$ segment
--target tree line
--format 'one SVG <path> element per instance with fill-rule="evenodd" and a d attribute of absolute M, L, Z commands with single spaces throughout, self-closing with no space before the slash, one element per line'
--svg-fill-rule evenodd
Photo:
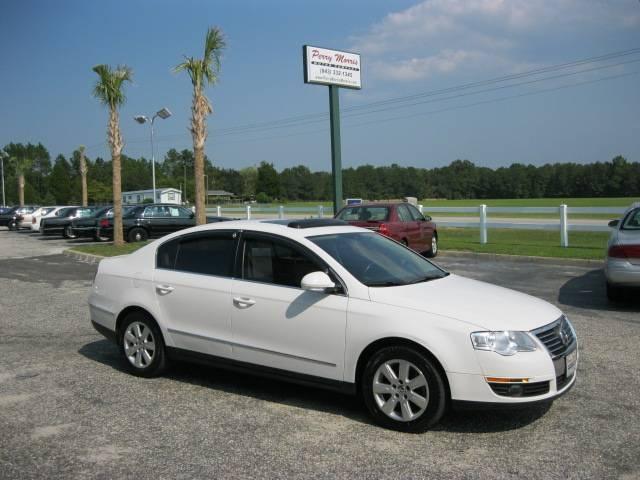
<path fill-rule="evenodd" d="M 393 164 L 386 166 L 364 165 L 343 170 L 343 188 L 345 197 L 372 199 L 400 198 L 404 197 L 462 199 L 566 197 L 612 197 L 640 195 L 640 162 L 628 162 L 622 155 L 611 160 L 587 164 L 557 163 L 538 166 L 517 163 L 495 169 L 477 166 L 469 160 L 456 160 L 447 166 L 435 168 L 406 167 Z M 87 172 L 87 195 L 89 204 L 107 204 L 112 202 L 112 161 L 101 157 L 91 158 L 79 149 L 67 157 L 59 155 L 53 159 L 43 144 L 22 144 L 10 143 L 3 148 L 11 158 L 32 158 L 29 166 L 5 161 L 5 180 L 7 203 L 19 203 L 19 182 L 24 182 L 24 202 L 34 204 L 80 204 L 82 200 L 82 161 L 84 156 Z M 311 171 L 305 164 L 278 170 L 269 162 L 241 169 L 227 169 L 216 166 L 205 155 L 204 170 L 209 190 L 223 190 L 233 193 L 239 201 L 256 200 L 261 203 L 295 201 L 326 201 L 331 199 L 331 173 L 322 171 Z M 183 200 L 194 203 L 194 155 L 192 151 L 170 149 L 156 167 L 157 188 L 171 187 L 183 190 Z M 123 191 L 151 189 L 151 161 L 144 157 L 134 158 L 121 154 L 121 182 Z"/>

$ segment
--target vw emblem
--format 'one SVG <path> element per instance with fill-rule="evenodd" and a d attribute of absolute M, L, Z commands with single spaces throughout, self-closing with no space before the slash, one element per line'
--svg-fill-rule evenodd
<path fill-rule="evenodd" d="M 563 345 L 567 345 L 569 342 L 569 336 L 567 333 L 564 329 L 560 329 L 559 333 L 560 339 Z"/>

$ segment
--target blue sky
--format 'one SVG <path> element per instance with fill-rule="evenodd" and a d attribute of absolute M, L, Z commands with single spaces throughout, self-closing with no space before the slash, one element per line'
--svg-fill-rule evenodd
<path fill-rule="evenodd" d="M 224 32 L 228 41 L 218 85 L 207 90 L 215 111 L 209 122 L 207 154 L 219 167 L 238 168 L 268 160 L 279 169 L 304 163 L 314 170 L 330 170 L 328 120 L 321 116 L 275 128 L 227 130 L 236 127 L 328 111 L 328 88 L 302 83 L 302 44 L 309 44 L 361 52 L 363 68 L 363 90 L 341 91 L 343 166 L 397 164 L 431 168 L 463 157 L 483 166 L 495 167 L 517 162 L 537 164 L 560 161 L 587 162 L 607 160 L 618 154 L 640 162 L 640 52 L 512 81 L 475 89 L 457 90 L 452 94 L 421 97 L 417 100 L 360 110 L 360 115 L 350 117 L 348 108 L 514 74 L 640 47 L 640 3 L 636 0 L 532 0 L 322 1 L 198 1 L 138 0 L 98 2 L 88 1 L 4 0 L 0 12 L 0 57 L 4 62 L 0 77 L 0 145 L 12 142 L 43 142 L 53 155 L 71 153 L 79 144 L 87 145 L 89 157 L 108 156 L 105 109 L 90 95 L 96 76 L 90 68 L 97 63 L 126 64 L 134 69 L 134 84 L 127 86 L 127 102 L 120 113 L 126 155 L 150 157 L 148 129 L 135 123 L 131 117 L 167 106 L 175 115 L 157 124 L 157 156 L 172 148 L 191 148 L 191 139 L 187 129 L 192 90 L 187 75 L 171 73 L 184 54 L 200 56 L 206 27 L 217 24 Z"/>

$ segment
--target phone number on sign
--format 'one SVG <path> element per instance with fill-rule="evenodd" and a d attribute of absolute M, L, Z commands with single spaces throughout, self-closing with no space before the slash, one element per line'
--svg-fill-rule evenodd
<path fill-rule="evenodd" d="M 340 76 L 350 78 L 354 77 L 353 76 L 353 72 L 345 71 L 337 69 L 333 69 L 323 68 L 319 70 L 321 74 L 336 76 Z"/>

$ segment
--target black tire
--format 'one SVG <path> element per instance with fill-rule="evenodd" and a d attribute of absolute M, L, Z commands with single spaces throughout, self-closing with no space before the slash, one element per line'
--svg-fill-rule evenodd
<path fill-rule="evenodd" d="M 13 231 L 17 229 L 17 226 L 15 222 L 9 222 L 7 226 L 9 231 Z"/>
<path fill-rule="evenodd" d="M 66 239 L 74 239 L 77 237 L 76 236 L 73 232 L 72 226 L 70 225 L 68 225 L 64 228 L 63 233 L 63 237 Z"/>
<path fill-rule="evenodd" d="M 138 311 L 130 313 L 126 316 L 119 330 L 117 339 L 120 352 L 129 371 L 134 375 L 147 378 L 158 376 L 166 369 L 166 357 L 165 346 L 161 332 L 156 323 L 149 315 L 143 312 Z M 144 326 L 140 330 L 143 336 L 132 339 L 139 343 L 133 343 L 131 337 L 127 334 L 130 327 L 136 330 L 136 326 Z M 151 344 L 143 342 L 150 339 L 153 341 L 153 349 L 143 347 Z M 140 354 L 141 366 L 136 365 L 139 353 L 135 350 L 140 350 Z M 129 348 L 129 353 L 134 352 L 131 356 L 126 353 Z M 146 357 L 142 350 L 146 350 L 147 355 Z M 147 356 L 152 357 L 149 362 Z"/>
<path fill-rule="evenodd" d="M 447 390 L 443 379 L 437 367 L 421 352 L 413 348 L 402 346 L 385 347 L 372 355 L 365 367 L 361 380 L 360 389 L 364 402 L 376 423 L 383 427 L 399 431 L 417 433 L 424 432 L 438 423 L 446 411 L 447 399 Z M 392 388 L 391 393 L 374 393 L 374 380 L 378 373 L 378 369 L 387 364 L 393 369 L 394 362 L 406 362 L 412 365 L 404 382 L 399 378 L 397 388 L 391 383 L 387 386 Z M 414 419 L 405 420 L 393 418 L 389 415 L 404 416 L 402 401 L 407 403 L 409 411 L 417 415 Z M 419 377 L 421 373 L 427 383 L 424 387 L 410 388 L 407 379 L 413 382 Z M 411 395 L 416 393 L 426 399 L 426 405 L 422 407 L 412 402 Z M 379 404 L 386 401 L 385 405 L 389 404 L 395 405 L 394 410 L 388 414 L 384 412 Z M 400 377 L 399 370 L 394 370 L 396 376 Z M 393 404 L 393 397 L 399 397 L 395 400 Z"/>
<path fill-rule="evenodd" d="M 106 242 L 110 240 L 110 238 L 106 236 L 101 236 L 96 233 L 96 234 L 93 235 L 93 239 L 97 242 Z"/>
<path fill-rule="evenodd" d="M 402 242 L 405 247 L 410 248 L 409 245 L 409 243 L 407 239 L 405 237 L 403 240 L 402 238 Z"/>
<path fill-rule="evenodd" d="M 432 238 L 432 245 L 430 250 L 426 252 L 426 257 L 431 258 L 433 258 L 437 256 L 439 250 L 438 245 L 438 239 L 437 234 L 434 233 L 433 237 Z"/>
<path fill-rule="evenodd" d="M 137 227 L 133 228 L 128 232 L 127 237 L 128 242 L 132 242 L 131 243 L 140 241 L 144 241 L 148 239 L 148 233 L 145 229 Z"/>
<path fill-rule="evenodd" d="M 607 281 L 606 288 L 606 292 L 608 300 L 614 302 L 618 302 L 624 299 L 624 290 L 620 287 L 614 285 L 608 282 Z"/>

